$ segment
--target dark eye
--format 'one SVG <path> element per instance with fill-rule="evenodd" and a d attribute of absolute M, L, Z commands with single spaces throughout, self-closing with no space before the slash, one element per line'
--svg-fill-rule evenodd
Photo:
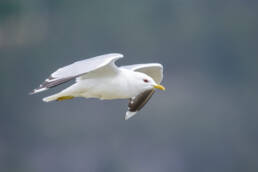
<path fill-rule="evenodd" d="M 147 83 L 149 82 L 147 79 L 143 79 L 144 82 Z"/>

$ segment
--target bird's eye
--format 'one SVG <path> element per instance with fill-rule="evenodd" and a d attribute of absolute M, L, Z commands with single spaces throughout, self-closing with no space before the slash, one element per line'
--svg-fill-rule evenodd
<path fill-rule="evenodd" d="M 143 79 L 144 82 L 147 83 L 149 82 L 147 79 Z"/>

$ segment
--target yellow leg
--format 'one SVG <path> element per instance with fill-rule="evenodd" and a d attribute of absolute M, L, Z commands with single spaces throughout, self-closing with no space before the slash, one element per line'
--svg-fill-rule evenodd
<path fill-rule="evenodd" d="M 63 97 L 59 97 L 55 100 L 60 101 L 71 99 L 75 97 L 72 96 L 61 96 Z"/>

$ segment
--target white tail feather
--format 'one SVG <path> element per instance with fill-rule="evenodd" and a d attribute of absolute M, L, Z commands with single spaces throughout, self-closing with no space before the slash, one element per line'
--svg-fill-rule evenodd
<path fill-rule="evenodd" d="M 60 94 L 56 94 L 43 98 L 43 99 L 44 102 L 48 102 L 56 100 L 58 100 L 56 99 L 60 97 Z"/>

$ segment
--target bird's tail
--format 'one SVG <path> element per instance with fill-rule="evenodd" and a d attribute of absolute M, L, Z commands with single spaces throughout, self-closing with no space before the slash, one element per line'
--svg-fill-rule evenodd
<path fill-rule="evenodd" d="M 58 99 L 59 95 L 60 94 L 56 94 L 43 98 L 43 100 L 44 102 L 48 102 L 53 101 Z"/>

